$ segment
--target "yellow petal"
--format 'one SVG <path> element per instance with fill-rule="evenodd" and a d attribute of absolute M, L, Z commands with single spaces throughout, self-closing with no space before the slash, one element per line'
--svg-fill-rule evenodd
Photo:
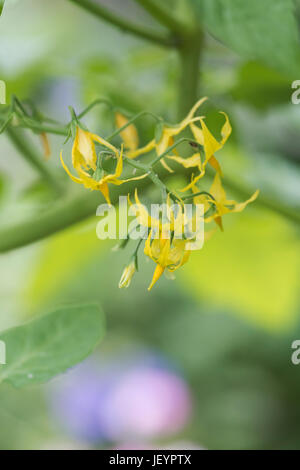
<path fill-rule="evenodd" d="M 192 176 L 191 181 L 187 186 L 180 190 L 181 192 L 185 192 L 193 188 L 198 181 L 205 175 L 205 166 L 200 172 L 194 179 Z"/>
<path fill-rule="evenodd" d="M 205 97 L 202 97 L 204 98 L 199 99 L 192 108 L 186 117 L 183 122 L 190 121 L 194 116 L 194 115 L 200 106 L 209 98 Z"/>
<path fill-rule="evenodd" d="M 158 156 L 162 155 L 167 149 L 170 145 L 172 145 L 174 141 L 173 140 L 170 142 L 171 139 L 170 135 L 169 130 L 170 129 L 165 127 L 162 134 L 161 138 L 157 144 L 156 145 L 156 151 Z"/>
<path fill-rule="evenodd" d="M 139 224 L 145 227 L 158 228 L 159 226 L 159 220 L 152 218 L 148 212 L 147 208 L 141 203 L 138 197 L 137 188 L 135 190 L 135 198 L 136 212 L 136 216 L 138 219 Z M 131 203 L 129 199 L 130 205 Z M 150 240 L 149 238 L 149 242 L 150 244 Z M 146 255 L 150 256 L 149 254 Z"/>
<path fill-rule="evenodd" d="M 95 134 L 90 133 L 91 138 L 95 141 L 110 149 L 111 150 L 117 155 L 119 154 L 118 149 L 107 141 L 101 137 Z"/>
<path fill-rule="evenodd" d="M 170 253 L 170 239 L 166 239 L 160 238 L 159 241 L 160 253 L 158 259 L 159 264 L 164 267 L 168 267 L 166 266 L 170 263 L 168 261 Z"/>
<path fill-rule="evenodd" d="M 191 123 L 190 126 L 190 128 L 196 141 L 201 145 L 204 146 L 204 138 L 202 130 L 197 126 L 193 123 Z"/>
<path fill-rule="evenodd" d="M 201 123 L 202 127 L 204 142 L 204 149 L 207 161 L 213 156 L 215 152 L 216 152 L 222 148 L 222 146 L 215 138 L 211 133 L 205 123 L 203 119 L 201 119 Z"/>
<path fill-rule="evenodd" d="M 221 175 L 222 175 L 222 171 L 219 163 L 215 157 L 213 155 L 209 160 L 209 164 Z"/>
<path fill-rule="evenodd" d="M 120 179 L 121 183 L 132 182 L 130 181 L 135 181 L 143 179 L 148 176 L 149 176 L 149 173 L 145 173 L 145 174 L 138 176 L 129 178 L 127 179 L 121 180 Z"/>
<path fill-rule="evenodd" d="M 74 141 L 72 153 L 73 159 L 73 165 L 75 169 L 79 164 L 83 165 L 82 158 L 86 166 L 95 169 L 96 167 L 97 158 L 95 148 L 93 141 L 92 136 L 89 132 L 84 130 L 77 126 L 75 139 Z"/>
<path fill-rule="evenodd" d="M 81 179 L 74 176 L 73 176 L 64 162 L 62 156 L 62 151 L 60 154 L 60 159 L 63 167 L 66 172 L 72 180 L 73 181 L 77 183 L 81 184 L 83 183 Z"/>
<path fill-rule="evenodd" d="M 168 172 L 173 173 L 174 173 L 174 170 L 169 167 L 164 158 L 163 157 L 160 161 L 161 164 Z"/>
<path fill-rule="evenodd" d="M 102 183 L 100 182 L 98 186 L 100 191 L 101 191 L 106 201 L 110 206 L 111 204 L 111 200 L 110 200 L 108 184 L 106 183 Z"/>
<path fill-rule="evenodd" d="M 143 147 L 134 151 L 131 151 L 127 152 L 127 156 L 132 159 L 136 158 L 141 155 L 148 153 L 152 150 L 154 149 L 156 144 L 154 138 L 153 140 Z"/>
<path fill-rule="evenodd" d="M 44 152 L 45 159 L 48 160 L 51 154 L 51 151 L 49 142 L 47 134 L 43 132 L 43 133 L 40 134 L 41 139 Z"/>
<path fill-rule="evenodd" d="M 152 234 L 152 230 L 151 230 L 145 243 L 144 250 L 144 254 L 149 257 L 152 258 L 151 242 Z"/>
<path fill-rule="evenodd" d="M 125 147 L 131 151 L 135 151 L 138 147 L 139 143 L 139 139 L 137 130 L 135 125 L 134 124 L 130 124 L 120 133 L 121 137 L 124 141 Z M 124 115 L 119 112 L 117 112 L 115 116 L 117 128 L 121 128 L 127 124 L 128 120 Z"/>
<path fill-rule="evenodd" d="M 220 216 L 218 216 L 214 218 L 215 222 L 219 227 L 222 230 L 220 231 L 224 231 L 222 219 Z"/>
<path fill-rule="evenodd" d="M 231 134 L 232 130 L 232 128 L 228 117 L 226 113 L 222 112 L 219 112 L 224 115 L 226 120 L 224 125 L 223 126 L 221 131 L 222 139 L 222 146 L 224 145 Z"/>
<path fill-rule="evenodd" d="M 114 176 L 118 178 L 121 176 L 123 169 L 123 145 L 122 143 L 120 155 L 118 152 L 118 160 Z"/>
<path fill-rule="evenodd" d="M 148 291 L 150 291 L 154 285 L 159 279 L 163 273 L 165 268 L 159 265 L 157 265 L 155 270 L 154 273 L 151 283 L 148 288 Z"/>
<path fill-rule="evenodd" d="M 200 153 L 196 153 L 190 157 L 186 158 L 183 158 L 179 156 L 168 156 L 167 158 L 172 160 L 175 161 L 180 164 L 185 168 L 191 168 L 196 166 L 200 167 L 201 165 L 201 160 Z"/>
<path fill-rule="evenodd" d="M 257 190 L 248 200 L 242 203 L 237 203 L 233 209 L 232 208 L 231 212 L 239 212 L 243 211 L 246 206 L 250 203 L 256 200 L 259 194 L 259 190 Z"/>
<path fill-rule="evenodd" d="M 226 202 L 226 194 L 224 188 L 223 188 L 220 176 L 217 172 L 214 179 L 214 180 L 209 192 L 210 192 L 217 202 L 221 204 L 225 204 Z"/>

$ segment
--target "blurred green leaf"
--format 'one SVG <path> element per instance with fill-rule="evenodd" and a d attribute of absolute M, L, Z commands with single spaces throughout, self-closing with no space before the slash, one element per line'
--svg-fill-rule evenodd
<path fill-rule="evenodd" d="M 31 315 L 42 307 L 57 291 L 64 290 L 66 285 L 72 281 L 74 277 L 79 276 L 86 265 L 90 262 L 92 258 L 103 252 L 107 247 L 106 241 L 98 239 L 96 235 L 96 226 L 97 220 L 92 218 L 66 230 L 48 239 L 43 245 L 39 254 L 36 264 L 32 264 L 28 277 L 27 286 L 24 293 L 23 305 L 25 304 Z"/>
<path fill-rule="evenodd" d="M 217 233 L 211 240 L 206 243 L 201 251 L 193 252 L 190 260 L 182 273 L 186 286 L 195 298 L 212 300 L 214 305 L 236 312 L 256 324 L 272 329 L 279 329 L 290 326 L 296 320 L 299 295 L 300 245 L 297 230 L 279 216 L 267 211 L 258 211 L 250 207 L 236 218 L 224 217 L 224 233 Z"/>
<path fill-rule="evenodd" d="M 299 44 L 297 23 L 294 14 L 294 5 L 292 0 L 253 0 L 249 1 L 241 0 L 193 0 L 199 15 L 200 21 L 204 23 L 210 33 L 242 56 L 251 59 L 256 59 L 279 69 L 288 74 L 296 73 L 299 69 Z"/>
<path fill-rule="evenodd" d="M 5 193 L 6 186 L 6 182 L 4 176 L 5 175 L 0 174 L 0 200 L 2 199 Z"/>
<path fill-rule="evenodd" d="M 237 81 L 231 92 L 235 100 L 245 103 L 250 106 L 262 110 L 266 110 L 272 106 L 289 103 L 291 92 L 291 85 L 290 81 L 279 73 L 262 64 L 251 61 L 242 65 L 239 69 L 237 75 Z"/>
<path fill-rule="evenodd" d="M 6 365 L 0 366 L 0 382 L 6 381 L 16 387 L 21 387 L 29 384 L 44 383 L 56 375 L 65 371 L 84 359 L 91 353 L 102 338 L 104 331 L 104 320 L 103 313 L 97 305 L 80 305 L 60 308 L 49 314 L 36 319 L 24 325 L 8 330 L 0 335 L 0 340 L 6 344 Z"/>

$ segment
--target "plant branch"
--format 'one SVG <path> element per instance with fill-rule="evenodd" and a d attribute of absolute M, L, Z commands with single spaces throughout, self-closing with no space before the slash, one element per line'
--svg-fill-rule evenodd
<path fill-rule="evenodd" d="M 42 176 L 52 187 L 57 193 L 62 193 L 62 188 L 58 182 L 57 178 L 52 172 L 47 164 L 43 161 L 42 157 L 33 150 L 30 142 L 28 142 L 24 133 L 11 127 L 6 128 L 6 133 L 13 144 L 16 148 L 24 157 L 29 163 L 33 167 L 38 170 L 38 171 Z"/>
<path fill-rule="evenodd" d="M 198 98 L 200 70 L 200 62 L 203 45 L 203 33 L 197 30 L 190 35 L 184 38 L 184 40 L 178 50 L 179 54 L 180 75 L 178 87 L 178 119 L 181 120 L 188 112 L 197 100 Z"/>
<path fill-rule="evenodd" d="M 116 26 L 122 30 L 130 33 L 141 38 L 151 41 L 158 44 L 162 46 L 171 47 L 175 45 L 174 40 L 170 37 L 163 34 L 159 32 L 148 29 L 144 26 L 140 26 L 136 24 L 132 23 L 126 19 L 122 18 L 108 9 L 104 7 L 99 3 L 95 3 L 90 0 L 68 0 L 71 2 L 79 6 L 98 17 Z"/>
<path fill-rule="evenodd" d="M 160 5 L 154 0 L 134 0 L 141 6 L 154 18 L 163 25 L 167 27 L 171 31 L 181 36 L 186 29 L 186 25 L 176 18 L 168 11 L 162 5 L 163 2 L 160 1 Z"/>
<path fill-rule="evenodd" d="M 0 253 L 7 252 L 33 243 L 49 236 L 83 220 L 96 214 L 96 210 L 99 204 L 105 203 L 105 199 L 99 191 L 90 192 L 83 190 L 68 196 L 54 204 L 46 210 L 29 219 L 10 226 L 0 228 Z M 136 188 L 144 188 L 151 184 L 151 180 L 147 178 L 143 180 L 130 182 L 126 183 L 120 187 L 111 188 L 111 200 L 112 204 L 116 204 L 120 195 L 126 195 L 131 192 Z M 164 169 L 160 173 L 160 177 L 164 178 L 169 175 Z"/>

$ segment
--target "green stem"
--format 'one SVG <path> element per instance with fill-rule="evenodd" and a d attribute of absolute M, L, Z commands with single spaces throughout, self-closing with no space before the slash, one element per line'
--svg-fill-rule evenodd
<path fill-rule="evenodd" d="M 173 39 L 166 35 L 146 28 L 145 26 L 140 26 L 136 24 L 132 23 L 128 20 L 122 18 L 108 9 L 104 7 L 99 3 L 95 3 L 90 0 L 68 0 L 71 2 L 79 6 L 100 18 L 120 28 L 124 31 L 128 32 L 137 36 L 144 39 L 151 41 L 158 44 L 162 46 L 171 47 L 175 45 Z"/>
<path fill-rule="evenodd" d="M 6 132 L 11 141 L 16 148 L 24 157 L 29 163 L 33 167 L 39 171 L 42 176 L 53 188 L 57 193 L 62 193 L 62 188 L 58 182 L 56 176 L 51 172 L 50 168 L 46 165 L 41 156 L 36 153 L 32 148 L 31 144 L 26 138 L 24 134 L 20 130 L 16 130 L 11 127 L 6 128 Z"/>
<path fill-rule="evenodd" d="M 0 229 L 0 253 L 2 253 L 25 246 L 47 237 L 89 217 L 95 215 L 97 206 L 101 203 L 106 201 L 98 191 L 91 192 L 81 192 L 62 199 L 45 211 L 30 219 Z M 299 211 L 290 209 L 286 207 L 274 203 L 260 196 L 256 202 L 257 205 L 262 206 L 275 212 L 280 214 L 294 223 L 300 226 L 300 216 Z M 125 195 L 137 188 L 142 189 L 146 188 L 151 182 L 151 178 L 125 183 L 120 192 L 115 187 L 111 191 L 111 200 L 113 204 L 117 204 L 119 195 Z M 232 189 L 246 195 L 245 190 L 229 181 L 226 181 Z M 160 170 L 158 177 L 163 179 L 169 176 L 169 173 L 164 170 Z"/>
<path fill-rule="evenodd" d="M 28 129 L 41 133 L 46 133 L 64 136 L 68 136 L 68 127 L 64 126 L 59 127 L 46 125 L 30 119 L 31 120 L 23 118 L 23 120 L 18 126 L 18 127 Z"/>
<path fill-rule="evenodd" d="M 106 140 L 110 140 L 119 134 L 141 117 L 146 116 L 150 116 L 154 119 L 158 121 L 161 119 L 154 114 L 148 111 L 142 111 L 140 112 L 128 120 L 128 122 L 121 127 L 117 129 L 110 135 L 106 137 Z"/>
<path fill-rule="evenodd" d="M 111 102 L 108 99 L 104 98 L 100 98 L 95 100 L 84 109 L 77 117 L 79 119 L 81 119 L 83 117 L 96 106 L 101 105 L 99 104 L 104 104 L 110 108 L 112 108 L 113 107 Z"/>
<path fill-rule="evenodd" d="M 124 157 L 124 160 L 131 166 L 137 169 L 139 169 L 148 174 L 148 176 L 157 187 L 161 190 L 165 192 L 167 189 L 165 185 L 161 180 L 157 174 L 152 170 L 152 168 L 147 165 L 141 163 L 131 159 L 127 157 Z"/>
<path fill-rule="evenodd" d="M 88 192 L 86 191 L 80 191 L 73 194 L 60 200 L 42 213 L 40 213 L 32 218 L 0 229 L 0 253 L 7 252 L 30 244 L 47 237 L 68 227 L 96 214 L 96 210 L 99 204 L 105 203 L 105 199 L 99 191 Z M 122 187 L 114 187 L 110 190 L 111 201 L 114 205 L 118 203 L 118 199 L 121 194 L 126 195 L 131 192 L 136 188 L 145 188 L 151 184 L 151 179 L 147 179 L 125 183 Z M 163 170 L 160 173 L 160 177 L 164 178 L 169 174 Z"/>
<path fill-rule="evenodd" d="M 176 18 L 174 16 L 171 12 L 164 8 L 162 4 L 163 2 L 160 0 L 160 6 L 156 0 L 134 0 L 139 4 L 159 22 L 164 26 L 165 26 L 171 31 L 178 34 L 180 37 L 186 28 L 186 25 Z"/>
<path fill-rule="evenodd" d="M 203 33 L 197 30 L 196 32 L 185 37 L 179 49 L 180 73 L 178 96 L 178 119 L 181 120 L 188 112 L 198 99 L 198 93 L 200 69 L 200 61 L 203 44 Z"/>

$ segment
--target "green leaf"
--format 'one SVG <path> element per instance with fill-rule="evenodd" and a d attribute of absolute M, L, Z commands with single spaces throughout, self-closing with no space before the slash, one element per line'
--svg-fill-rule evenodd
<path fill-rule="evenodd" d="M 45 308 L 59 292 L 64 291 L 68 285 L 74 281 L 91 261 L 91 259 L 101 256 L 108 248 L 110 240 L 99 240 L 96 235 L 96 227 L 98 220 L 94 217 L 73 226 L 47 239 L 43 244 L 39 253 L 38 259 L 32 264 L 31 268 L 22 297 L 22 302 L 23 306 L 31 315 Z M 78 249 L 78 247 L 84 247 L 84 249 Z"/>
<path fill-rule="evenodd" d="M 16 387 L 20 387 L 30 384 L 44 383 L 56 375 L 65 371 L 84 359 L 92 352 L 103 336 L 104 330 L 104 315 L 97 305 L 78 305 L 60 308 L 49 314 L 38 318 L 26 324 L 6 331 L 0 334 L 0 340 L 6 344 L 6 364 L 0 366 L 0 383 L 4 381 L 9 383 Z"/>
<path fill-rule="evenodd" d="M 1 16 L 4 7 L 5 1 L 6 0 L 0 0 L 0 14 Z"/>
<path fill-rule="evenodd" d="M 204 246 L 202 250 L 193 252 L 189 262 L 181 273 L 181 277 L 191 295 L 202 303 L 206 300 L 218 307 L 237 314 L 256 324 L 269 329 L 281 331 L 294 325 L 298 315 L 299 291 L 300 247 L 298 234 L 294 227 L 279 216 L 265 210 L 257 210 L 254 203 L 240 214 L 225 216 L 223 221 L 225 229 L 223 233 L 217 232 Z"/>
<path fill-rule="evenodd" d="M 296 73 L 299 69 L 299 43 L 297 23 L 295 17 L 293 0 L 208 0 L 191 0 L 199 14 L 199 18 L 211 34 L 242 56 L 251 59 L 256 59 L 277 68 L 286 73 L 291 74 Z"/>
<path fill-rule="evenodd" d="M 251 61 L 243 64 L 238 70 L 235 84 L 231 91 L 231 93 L 234 99 L 262 111 L 267 110 L 272 106 L 277 106 L 289 102 L 291 94 L 291 83 L 289 79 L 276 71 L 262 64 Z"/>

